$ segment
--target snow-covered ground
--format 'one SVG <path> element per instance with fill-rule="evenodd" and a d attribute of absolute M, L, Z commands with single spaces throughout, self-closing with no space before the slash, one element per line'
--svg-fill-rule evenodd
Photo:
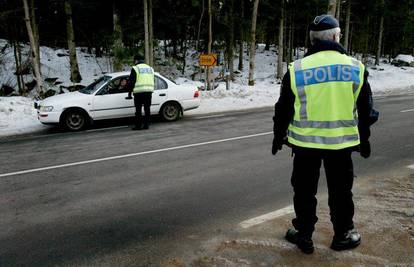
<path fill-rule="evenodd" d="M 20 134 L 35 132 L 46 128 L 47 126 L 41 124 L 37 119 L 37 112 L 33 106 L 33 102 L 30 98 L 24 97 L 0 97 L 0 136 L 4 136 Z"/>
<path fill-rule="evenodd" d="M 72 85 L 70 78 L 70 64 L 67 50 L 63 49 L 55 49 L 42 46 L 40 50 L 41 67 L 43 78 L 58 78 L 59 85 L 66 86 L 66 87 Z M 111 72 L 111 62 L 109 57 L 104 56 L 98 58 L 92 55 L 88 54 L 86 48 L 77 48 L 77 55 L 79 67 L 82 78 L 82 84 L 86 85 L 91 83 L 103 73 Z M 16 77 L 14 74 L 15 69 L 15 65 L 13 49 L 10 45 L 6 46 L 8 41 L 0 39 L 0 48 L 7 47 L 1 56 L 0 65 L 0 87 L 4 84 L 8 85 L 14 88 L 18 88 Z M 30 47 L 27 45 L 22 46 L 22 55 L 23 63 L 27 62 Z M 49 83 L 45 83 L 45 87 L 50 87 Z M 25 82 L 30 82 L 30 80 L 25 80 Z"/>
<path fill-rule="evenodd" d="M 270 107 L 274 105 L 279 95 L 280 85 L 275 78 L 275 71 L 276 55 L 274 51 L 265 51 L 259 46 L 256 57 L 255 86 L 247 86 L 248 68 L 247 54 L 245 56 L 244 71 L 237 76 L 235 82 L 230 84 L 230 90 L 226 90 L 225 83 L 220 83 L 214 91 L 202 91 L 202 100 L 200 108 L 184 113 L 188 115 L 196 115 L 253 108 Z M 33 106 L 33 99 L 21 97 L 0 97 L 0 136 L 33 132 L 46 127 L 37 121 L 36 112 Z M 382 64 L 374 68 L 368 68 L 370 75 L 369 79 L 374 95 L 380 95 L 399 94 L 414 90 L 414 68 L 407 67 L 401 68 L 386 64 Z M 42 70 L 46 77 L 56 77 L 65 84 L 70 84 L 69 77 L 69 66 L 68 57 L 60 57 L 56 54 L 68 54 L 64 49 L 54 50 L 50 48 L 42 47 Z M 84 52 L 84 49 L 78 49 L 78 57 L 81 74 L 83 78 L 82 84 L 88 84 L 103 72 L 110 71 L 110 59 L 105 57 L 96 59 Z M 197 86 L 203 85 L 198 81 L 192 81 L 188 78 L 194 70 L 197 59 L 188 55 L 188 65 L 186 69 L 186 78 L 177 78 L 176 83 Z M 9 63 L 2 65 L 0 69 L 0 81 L 12 83 L 14 66 Z M 234 65 L 237 66 L 237 58 Z M 168 73 L 162 73 L 169 77 Z M 10 58 L 9 62 L 13 62 Z"/>

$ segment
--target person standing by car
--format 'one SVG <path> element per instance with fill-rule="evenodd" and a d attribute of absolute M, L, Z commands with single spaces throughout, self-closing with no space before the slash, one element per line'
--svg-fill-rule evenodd
<path fill-rule="evenodd" d="M 354 175 L 351 153 L 358 149 L 363 158 L 368 158 L 371 153 L 369 140 L 370 134 L 370 126 L 378 119 L 378 113 L 373 108 L 372 93 L 367 79 L 369 74 L 361 62 L 347 55 L 345 50 L 340 44 L 340 30 L 338 21 L 333 16 L 323 15 L 315 18 L 310 27 L 310 38 L 312 45 L 305 57 L 290 64 L 289 69 L 283 79 L 280 97 L 275 106 L 274 125 L 274 136 L 272 150 L 273 156 L 286 143 L 292 146 L 294 157 L 291 181 L 294 191 L 293 201 L 296 217 L 292 221 L 294 228 L 287 231 L 285 238 L 305 253 L 312 253 L 314 249 L 312 236 L 317 220 L 316 211 L 317 201 L 316 197 L 321 164 L 323 162 L 326 174 L 329 197 L 328 201 L 334 232 L 331 248 L 335 250 L 343 250 L 357 247 L 361 241 L 361 236 L 353 227 L 354 206 L 352 190 Z"/>
<path fill-rule="evenodd" d="M 128 95 L 127 99 L 132 99 L 131 95 L 133 92 L 134 100 L 134 104 L 136 109 L 135 118 L 135 126 L 131 129 L 134 130 L 149 129 L 150 119 L 150 111 L 152 96 L 154 90 L 155 84 L 155 78 L 154 71 L 152 67 L 144 63 L 144 58 L 137 54 L 134 58 L 134 66 L 132 67 L 130 75 L 128 81 Z M 144 106 L 144 111 L 145 113 L 143 121 L 142 119 L 142 106 Z"/>

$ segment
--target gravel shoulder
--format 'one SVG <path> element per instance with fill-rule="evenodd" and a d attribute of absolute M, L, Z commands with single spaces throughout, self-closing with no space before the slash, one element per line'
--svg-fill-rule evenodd
<path fill-rule="evenodd" d="M 169 261 L 165 262 L 165 266 L 203 266 L 296 266 L 414 266 L 414 170 L 406 169 L 379 175 L 357 178 L 354 188 L 355 212 L 355 223 L 362 236 L 362 244 L 358 248 L 343 252 L 336 252 L 328 248 L 332 238 L 332 228 L 329 217 L 326 195 L 322 194 L 319 196 L 318 215 L 319 219 L 313 239 L 316 246 L 315 254 L 307 255 L 302 253 L 294 246 L 285 241 L 283 237 L 290 224 L 293 213 L 248 229 L 238 229 L 230 233 L 223 233 L 200 243 L 201 248 L 197 248 L 192 255 L 188 253 L 185 259 L 179 251 L 181 257 L 173 258 Z"/>

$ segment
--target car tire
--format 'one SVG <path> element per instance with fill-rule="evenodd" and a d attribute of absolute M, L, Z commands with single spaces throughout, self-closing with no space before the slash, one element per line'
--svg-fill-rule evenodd
<path fill-rule="evenodd" d="M 80 109 L 68 109 L 63 115 L 61 121 L 62 126 L 67 130 L 70 131 L 79 131 L 85 129 L 88 124 L 89 120 L 89 116 L 86 113 L 86 112 Z"/>
<path fill-rule="evenodd" d="M 175 121 L 179 119 L 182 112 L 180 111 L 182 110 L 180 105 L 176 102 L 168 102 L 164 104 L 161 109 L 160 114 L 163 120 L 168 121 Z"/>

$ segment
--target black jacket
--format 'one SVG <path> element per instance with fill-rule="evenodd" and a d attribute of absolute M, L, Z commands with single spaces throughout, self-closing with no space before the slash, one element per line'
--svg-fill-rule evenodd
<path fill-rule="evenodd" d="M 274 136 L 275 140 L 278 144 L 282 144 L 287 135 L 287 129 L 294 116 L 294 107 L 295 97 L 292 91 L 291 86 L 289 71 L 283 77 L 282 85 L 280 91 L 280 96 L 278 101 L 275 105 L 275 114 L 273 118 L 274 124 Z M 374 113 L 373 106 L 372 94 L 370 86 L 368 82 L 368 77 L 369 73 L 365 70 L 363 84 L 357 101 L 358 121 L 358 126 L 361 142 L 367 142 L 370 136 L 370 125 L 376 121 L 370 116 Z M 343 54 L 346 54 L 345 49 L 338 43 L 330 41 L 318 41 L 311 47 L 305 57 L 321 51 L 332 50 L 337 51 Z"/>
<path fill-rule="evenodd" d="M 132 93 L 135 86 L 137 76 L 135 71 L 132 67 L 131 70 L 130 75 L 128 79 L 127 89 L 130 95 Z"/>

